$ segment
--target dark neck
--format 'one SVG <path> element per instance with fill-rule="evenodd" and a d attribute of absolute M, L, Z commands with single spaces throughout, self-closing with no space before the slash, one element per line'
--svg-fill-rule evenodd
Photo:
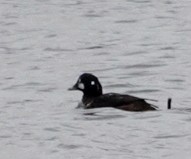
<path fill-rule="evenodd" d="M 92 98 L 97 97 L 101 95 L 102 95 L 102 90 L 100 91 L 96 91 L 98 92 L 93 91 L 93 92 L 90 91 L 86 92 L 82 92 L 84 93 L 83 97 Z"/>
<path fill-rule="evenodd" d="M 83 104 L 86 106 L 91 103 L 92 103 L 92 100 L 93 102 L 95 98 L 100 96 L 91 96 L 87 95 L 89 96 L 83 95 L 82 100 Z"/>
<path fill-rule="evenodd" d="M 95 98 L 100 96 L 101 94 L 102 96 L 102 89 L 98 90 L 100 91 L 94 91 L 96 90 L 92 91 L 88 90 L 87 93 L 85 90 L 83 93 L 83 98 L 82 99 L 83 103 L 87 103 L 86 104 L 88 103 Z"/>

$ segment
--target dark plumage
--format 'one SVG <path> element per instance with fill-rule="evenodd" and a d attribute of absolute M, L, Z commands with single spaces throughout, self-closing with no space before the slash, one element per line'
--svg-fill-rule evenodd
<path fill-rule="evenodd" d="M 156 107 L 146 102 L 145 99 L 140 98 L 128 95 L 115 93 L 111 93 L 103 94 L 102 91 L 102 87 L 97 77 L 93 75 L 88 73 L 85 73 L 80 76 L 75 85 L 71 88 L 68 90 L 79 90 L 83 92 L 83 96 L 82 101 L 83 104 L 86 109 L 92 108 L 111 107 L 124 110 L 131 111 L 140 111 L 157 110 Z"/>

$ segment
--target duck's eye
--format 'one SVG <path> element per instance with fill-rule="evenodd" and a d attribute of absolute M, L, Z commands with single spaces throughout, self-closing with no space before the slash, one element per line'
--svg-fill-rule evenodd
<path fill-rule="evenodd" d="M 95 81 L 91 81 L 91 85 L 95 85 Z"/>

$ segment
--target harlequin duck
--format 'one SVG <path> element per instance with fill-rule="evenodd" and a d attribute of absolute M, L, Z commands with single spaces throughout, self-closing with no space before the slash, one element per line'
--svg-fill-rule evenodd
<path fill-rule="evenodd" d="M 103 94 L 102 91 L 102 87 L 97 77 L 92 74 L 88 73 L 83 73 L 78 79 L 75 85 L 71 88 L 68 90 L 79 90 L 83 92 L 82 105 L 87 109 L 92 108 L 111 107 L 128 111 L 140 111 L 157 110 L 157 107 L 153 105 L 146 102 L 145 99 L 140 98 L 128 95 L 115 93 L 111 93 Z"/>

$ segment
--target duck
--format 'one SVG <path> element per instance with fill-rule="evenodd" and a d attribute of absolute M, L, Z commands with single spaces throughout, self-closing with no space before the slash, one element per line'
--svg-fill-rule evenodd
<path fill-rule="evenodd" d="M 141 98 L 133 96 L 126 94 L 113 93 L 109 93 L 103 94 L 102 86 L 98 78 L 94 75 L 90 73 L 84 73 L 79 76 L 79 77 L 77 81 L 73 86 L 74 87 L 69 88 L 70 91 L 75 90 L 81 91 L 83 94 L 81 103 L 85 109 L 100 108 L 109 107 L 127 111 L 151 111 L 158 110 L 158 107 L 154 105 L 147 102 L 148 99 Z"/>

